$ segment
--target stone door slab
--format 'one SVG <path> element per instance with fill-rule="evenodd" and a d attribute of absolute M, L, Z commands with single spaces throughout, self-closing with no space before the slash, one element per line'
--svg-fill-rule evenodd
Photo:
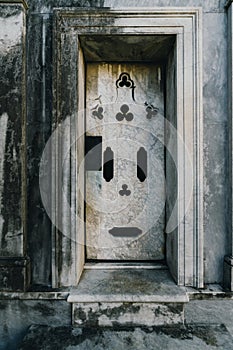
<path fill-rule="evenodd" d="M 164 154 L 164 98 L 162 78 L 162 67 L 150 64 L 89 63 L 87 67 L 86 76 L 86 154 L 85 161 L 86 195 L 86 249 L 87 259 L 126 260 L 159 260 L 164 259 L 165 195 Z"/>

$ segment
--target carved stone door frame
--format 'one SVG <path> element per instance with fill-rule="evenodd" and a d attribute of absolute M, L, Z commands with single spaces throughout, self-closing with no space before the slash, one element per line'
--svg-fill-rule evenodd
<path fill-rule="evenodd" d="M 203 178 L 202 91 L 202 14 L 200 8 L 170 8 L 100 9 L 79 9 L 54 9 L 54 48 L 53 57 L 54 61 L 53 88 L 54 107 L 53 122 L 54 137 L 52 144 L 52 180 L 51 217 L 54 225 L 52 231 L 52 279 L 53 287 L 74 285 L 78 283 L 85 262 L 84 245 L 84 199 L 83 195 L 84 179 L 80 166 L 84 156 L 85 63 L 85 59 L 80 40 L 82 35 L 120 36 L 129 35 L 135 36 L 146 35 L 154 36 L 159 35 L 174 35 L 175 41 L 171 62 L 175 68 L 173 103 L 172 109 L 175 113 L 168 122 L 173 125 L 176 131 L 175 136 L 167 132 L 167 146 L 175 150 L 176 176 L 171 179 L 167 179 L 167 189 L 176 188 L 176 200 L 173 198 L 169 201 L 175 203 L 175 210 L 169 209 L 176 223 L 167 235 L 167 264 L 178 285 L 185 285 L 203 288 Z"/>

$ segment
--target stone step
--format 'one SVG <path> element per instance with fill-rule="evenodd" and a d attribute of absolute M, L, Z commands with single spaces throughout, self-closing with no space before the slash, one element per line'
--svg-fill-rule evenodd
<path fill-rule="evenodd" d="M 71 291 L 68 300 L 72 305 L 72 321 L 73 325 L 88 327 L 105 326 L 103 327 L 126 326 L 150 326 L 170 324 L 180 324 L 184 323 L 184 306 L 189 300 L 187 295 L 184 289 L 177 286 L 171 277 L 168 270 L 148 269 L 129 269 L 100 269 L 84 270 L 81 280 L 78 286 Z"/>

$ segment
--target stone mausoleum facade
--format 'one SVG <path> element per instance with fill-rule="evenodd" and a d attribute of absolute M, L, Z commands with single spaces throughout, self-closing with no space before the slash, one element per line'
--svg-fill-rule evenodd
<path fill-rule="evenodd" d="M 0 302 L 3 346 L 20 338 L 31 324 L 73 325 L 84 326 L 101 325 L 105 326 L 137 324 L 148 325 L 184 323 L 184 311 L 191 295 L 197 295 L 212 285 L 217 286 L 225 296 L 233 291 L 232 179 L 233 55 L 233 1 L 219 0 L 147 0 L 143 1 L 79 0 L 0 0 Z"/>

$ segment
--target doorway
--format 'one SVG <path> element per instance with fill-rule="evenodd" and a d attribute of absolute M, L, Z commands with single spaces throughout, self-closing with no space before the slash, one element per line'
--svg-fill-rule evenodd
<path fill-rule="evenodd" d="M 55 34 L 54 39 L 54 53 L 53 100 L 54 109 L 53 128 L 59 127 L 59 132 L 55 134 L 52 150 L 51 174 L 52 180 L 52 194 L 51 203 L 47 207 L 52 208 L 51 219 L 53 223 L 52 228 L 52 283 L 53 287 L 76 285 L 82 275 L 86 259 L 85 250 L 86 243 L 84 196 L 86 175 L 83 168 L 85 121 L 84 113 L 87 93 L 85 77 L 88 64 L 105 62 L 147 64 L 152 62 L 157 65 L 166 64 L 166 89 L 165 93 L 166 117 L 165 137 L 166 149 L 165 166 L 167 174 L 173 174 L 166 177 L 166 255 L 166 261 L 170 272 L 178 285 L 203 287 L 203 172 L 202 57 L 202 17 L 200 8 L 180 8 L 174 9 L 164 8 L 131 10 L 106 8 L 100 11 L 96 9 L 56 9 L 54 19 Z M 97 144 L 102 146 L 101 158 L 106 148 L 100 134 Z M 132 190 L 121 186 L 131 185 L 125 181 L 117 190 Z M 134 94 L 139 86 L 135 77 L 129 76 L 135 83 Z M 125 68 L 114 78 L 118 81 L 120 73 L 129 73 Z M 119 124 L 133 124 L 125 119 Z M 134 198 L 130 195 L 121 197 L 125 199 Z M 97 102 L 89 108 L 93 108 L 99 103 Z M 111 184 L 114 179 L 105 184 Z M 109 156 L 110 164 L 113 159 Z M 127 237 L 120 237 L 119 241 Z M 122 113 L 124 109 L 117 112 Z"/>
<path fill-rule="evenodd" d="M 165 172 L 164 121 L 164 68 L 161 64 L 147 63 L 106 63 L 96 62 L 86 64 L 86 123 L 85 144 L 85 181 L 86 253 L 86 260 L 105 261 L 157 261 L 165 260 Z"/>

